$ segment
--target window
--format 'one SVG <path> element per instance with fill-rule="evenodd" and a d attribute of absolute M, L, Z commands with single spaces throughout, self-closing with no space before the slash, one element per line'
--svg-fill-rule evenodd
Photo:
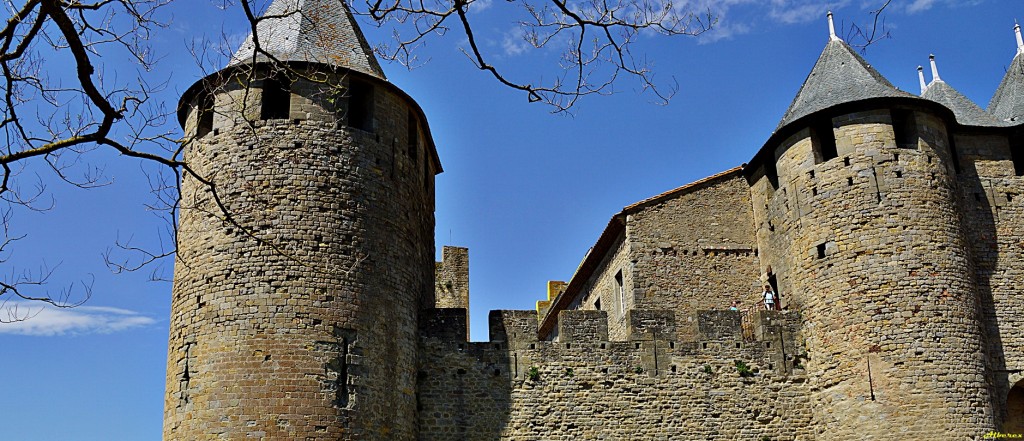
<path fill-rule="evenodd" d="M 619 308 L 620 316 L 625 316 L 625 300 L 622 271 L 620 269 L 615 276 L 615 281 L 616 287 L 619 303 Z"/>
<path fill-rule="evenodd" d="M 348 126 L 366 131 L 373 131 L 374 91 L 372 85 L 355 80 L 351 80 L 349 84 L 348 111 Z"/>
<path fill-rule="evenodd" d="M 414 164 L 417 162 L 419 137 L 418 132 L 418 122 L 413 112 L 410 110 L 407 114 L 407 139 L 408 147 L 407 154 Z"/>
<path fill-rule="evenodd" d="M 812 145 L 817 163 L 825 162 L 838 157 L 835 136 L 831 118 L 823 118 L 813 122 L 810 129 L 811 135 Z"/>
<path fill-rule="evenodd" d="M 600 299 L 596 299 L 594 303 L 594 309 L 600 311 L 601 309 L 601 303 Z"/>
<path fill-rule="evenodd" d="M 891 112 L 896 145 L 900 148 L 915 149 L 918 147 L 918 138 L 914 114 L 912 111 L 901 109 L 893 109 Z"/>
<path fill-rule="evenodd" d="M 1015 173 L 1016 176 L 1024 176 L 1024 133 L 1017 133 L 1010 137 L 1010 141 L 1009 145 Z"/>
<path fill-rule="evenodd" d="M 196 137 L 201 137 L 211 132 L 213 127 L 214 105 L 214 98 L 212 94 L 208 93 L 202 93 L 199 97 L 197 105 L 198 117 L 197 115 Z"/>
<path fill-rule="evenodd" d="M 290 112 L 290 92 L 291 86 L 290 82 L 284 74 L 280 73 L 276 73 L 271 76 L 263 80 L 262 90 L 261 119 L 267 120 L 272 119 L 288 119 Z"/>

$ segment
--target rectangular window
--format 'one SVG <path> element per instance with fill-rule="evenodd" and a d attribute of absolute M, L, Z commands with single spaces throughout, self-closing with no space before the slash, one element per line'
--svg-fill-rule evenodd
<path fill-rule="evenodd" d="M 261 119 L 265 120 L 274 119 L 288 119 L 290 112 L 290 91 L 291 87 L 290 80 L 282 73 L 275 73 L 275 74 L 263 80 L 261 95 Z"/>
<path fill-rule="evenodd" d="M 419 141 L 418 128 L 418 122 L 413 112 L 409 111 L 407 114 L 407 154 L 414 164 L 417 162 Z"/>
<path fill-rule="evenodd" d="M 817 163 L 825 162 L 838 157 L 834 130 L 831 118 L 823 118 L 812 123 L 811 131 L 812 149 L 814 150 Z"/>
<path fill-rule="evenodd" d="M 615 280 L 616 288 L 619 304 L 619 308 L 620 316 L 625 316 L 625 297 L 624 292 L 623 277 L 621 269 L 615 276 Z"/>
<path fill-rule="evenodd" d="M 374 91 L 372 85 L 354 80 L 350 80 L 349 84 L 348 111 L 348 126 L 366 131 L 373 131 L 374 107 Z"/>
<path fill-rule="evenodd" d="M 197 105 L 198 116 L 197 120 L 196 137 L 201 137 L 211 132 L 213 127 L 214 107 L 214 96 L 210 93 L 202 93 L 199 97 Z"/>
<path fill-rule="evenodd" d="M 1016 177 L 1017 176 L 1024 176 L 1024 133 L 1017 133 L 1010 137 L 1009 144 L 1010 151 Z"/>
<path fill-rule="evenodd" d="M 912 111 L 901 109 L 893 109 L 891 112 L 894 135 L 897 147 L 909 149 L 917 149 L 918 145 L 918 136 L 916 126 L 916 120 Z"/>

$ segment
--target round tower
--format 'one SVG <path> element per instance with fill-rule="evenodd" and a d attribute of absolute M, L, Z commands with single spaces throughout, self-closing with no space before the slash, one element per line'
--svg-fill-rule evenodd
<path fill-rule="evenodd" d="M 250 437 L 269 440 L 415 439 L 415 405 L 418 310 L 432 304 L 433 286 L 434 175 L 441 171 L 423 113 L 411 98 L 387 81 L 350 14 L 336 3 L 323 0 L 275 0 L 257 29 L 259 53 L 251 35 L 225 69 L 199 81 L 182 96 L 178 115 L 188 137 L 184 155 L 188 166 L 182 180 L 165 404 L 164 440 L 240 439 Z"/>
<path fill-rule="evenodd" d="M 820 440 L 972 438 L 994 428 L 985 377 L 984 350 L 973 267 L 958 201 L 956 152 L 950 136 L 953 114 L 946 108 L 896 89 L 834 34 L 776 131 L 752 162 L 750 176 L 762 267 L 778 279 L 783 305 L 802 314 L 806 354 L 800 354 L 811 382 L 811 403 Z"/>

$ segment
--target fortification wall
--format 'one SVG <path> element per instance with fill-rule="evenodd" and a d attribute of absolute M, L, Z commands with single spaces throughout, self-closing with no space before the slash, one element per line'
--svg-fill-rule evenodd
<path fill-rule="evenodd" d="M 343 96 L 333 101 L 323 89 L 326 84 L 347 84 L 345 77 L 333 77 L 325 83 L 298 80 L 291 86 L 289 119 L 260 120 L 261 80 L 248 90 L 238 85 L 243 78 L 229 79 L 214 97 L 216 116 L 211 130 L 187 145 L 186 157 L 193 169 L 215 184 L 218 199 L 227 207 L 230 219 L 219 211 L 208 188 L 189 175 L 184 176 L 171 317 L 164 438 L 168 440 L 196 440 L 247 437 L 266 439 L 336 440 L 341 439 L 415 439 L 416 420 L 417 313 L 424 298 L 432 300 L 433 256 L 433 163 L 423 146 L 422 124 L 405 99 L 380 86 L 372 94 L 372 132 L 347 126 L 344 119 L 352 114 Z M 200 105 L 194 104 L 185 129 L 195 134 Z"/>
<path fill-rule="evenodd" d="M 466 311 L 466 321 L 468 325 L 469 297 L 469 249 L 464 247 L 444 246 L 442 250 L 442 261 L 435 262 L 434 295 L 434 308 L 460 308 Z M 467 333 L 466 339 L 470 338 Z"/>
<path fill-rule="evenodd" d="M 973 438 L 993 428 L 984 375 L 983 348 L 973 271 L 957 201 L 955 179 L 944 121 L 921 109 L 896 109 L 912 113 L 911 136 L 918 142 L 899 148 L 889 108 L 837 115 L 830 120 L 831 133 L 798 132 L 775 149 L 776 162 L 756 173 L 752 188 L 762 265 L 771 265 L 779 276 L 781 291 L 803 315 L 809 360 L 806 364 L 812 387 L 811 401 L 819 439 L 852 440 L 869 437 L 921 439 Z M 824 154 L 819 136 L 834 136 L 837 157 Z M 770 167 L 776 168 L 778 185 L 772 183 Z"/>
<path fill-rule="evenodd" d="M 987 375 L 992 385 L 992 405 L 998 422 L 1002 423 L 1007 418 L 1007 402 L 1012 386 L 1024 377 L 1020 372 L 1012 372 L 1024 368 L 1024 336 L 1020 331 L 1024 326 L 1024 298 L 1020 294 L 1020 286 L 1024 276 L 1024 261 L 1020 258 L 1024 235 L 1024 199 L 1017 197 L 1024 192 L 1024 178 L 1016 176 L 1012 155 L 1007 137 L 992 133 L 957 133 L 955 138 L 960 163 L 959 186 L 961 190 L 960 201 L 964 215 L 976 271 L 976 281 L 986 338 L 989 371 Z"/>
<path fill-rule="evenodd" d="M 670 310 L 687 319 L 677 324 L 677 340 L 693 341 L 697 335 L 696 312 L 714 308 L 727 309 L 735 299 L 745 308 L 758 308 L 761 293 L 749 186 L 738 172 L 730 176 L 697 185 L 681 194 L 640 208 L 627 216 L 626 235 L 630 243 L 630 259 L 633 263 L 633 281 L 637 308 Z"/>
<path fill-rule="evenodd" d="M 626 340 L 628 331 L 627 313 L 635 304 L 634 278 L 636 273 L 634 266 L 630 263 L 630 244 L 626 239 L 626 235 L 620 235 L 603 259 L 593 272 L 577 298 L 570 307 L 585 310 L 600 310 L 607 311 L 608 325 L 608 330 L 610 338 L 617 341 Z M 556 332 L 560 332 L 560 327 Z"/>
<path fill-rule="evenodd" d="M 738 312 L 714 311 L 700 315 L 700 340 L 686 344 L 669 339 L 650 339 L 654 335 L 673 335 L 674 317 L 669 311 L 633 311 L 629 312 L 631 341 L 608 341 L 607 311 L 562 311 L 559 316 L 560 342 L 536 341 L 536 313 L 532 311 L 492 311 L 490 342 L 470 343 L 452 337 L 463 335 L 462 331 L 447 329 L 455 322 L 443 320 L 445 326 L 428 322 L 422 336 L 422 362 L 418 372 L 419 434 L 421 440 L 475 440 L 690 439 L 729 440 L 741 439 L 814 440 L 807 398 L 806 378 L 799 366 L 794 369 L 792 356 L 801 352 L 797 334 L 799 318 L 795 313 L 762 312 L 757 324 L 762 340 L 743 339 Z M 440 311 L 435 317 L 459 317 L 461 311 Z M 749 376 L 740 376 L 737 360 L 750 369 Z"/>

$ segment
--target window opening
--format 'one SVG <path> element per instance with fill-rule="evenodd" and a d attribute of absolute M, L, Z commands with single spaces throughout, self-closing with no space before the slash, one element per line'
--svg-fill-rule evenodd
<path fill-rule="evenodd" d="M 1018 133 L 1010 137 L 1010 151 L 1016 177 L 1017 176 L 1024 176 L 1024 134 Z"/>
<path fill-rule="evenodd" d="M 212 131 L 213 127 L 214 105 L 214 98 L 212 94 L 208 93 L 204 93 L 200 95 L 197 105 L 198 115 L 196 134 L 196 137 L 202 137 Z"/>
<path fill-rule="evenodd" d="M 279 72 L 269 77 L 264 79 L 262 87 L 261 119 L 265 120 L 274 119 L 287 119 L 290 113 L 290 96 L 291 82 L 283 73 Z"/>
<path fill-rule="evenodd" d="M 619 270 L 615 276 L 616 289 L 618 294 L 619 303 L 620 309 L 619 307 L 620 316 L 624 316 L 625 312 L 625 301 L 622 270 Z"/>
<path fill-rule="evenodd" d="M 898 148 L 916 149 L 918 146 L 918 136 L 916 126 L 916 120 L 912 111 L 903 109 L 892 109 L 891 114 L 894 134 L 896 143 Z"/>
<path fill-rule="evenodd" d="M 601 303 L 600 299 L 596 299 L 594 303 L 594 309 L 597 310 L 601 310 Z"/>
<path fill-rule="evenodd" d="M 816 153 L 815 157 L 818 163 L 824 162 L 838 157 L 835 136 L 831 118 L 824 118 L 814 122 L 811 128 L 812 147 Z"/>
<path fill-rule="evenodd" d="M 351 80 L 349 84 L 349 91 L 348 122 L 349 126 L 355 128 L 366 131 L 373 131 L 373 118 L 374 96 L 373 87 L 369 84 L 354 80 Z"/>
<path fill-rule="evenodd" d="M 419 139 L 418 132 L 418 122 L 413 112 L 409 111 L 407 114 L 407 141 L 408 145 L 407 154 L 414 164 L 417 162 L 418 152 L 418 143 Z"/>
<path fill-rule="evenodd" d="M 950 149 L 951 160 L 953 165 L 954 171 L 957 174 L 959 174 L 961 170 L 960 171 L 959 155 L 956 147 L 955 138 L 951 133 L 948 137 L 948 142 Z"/>

